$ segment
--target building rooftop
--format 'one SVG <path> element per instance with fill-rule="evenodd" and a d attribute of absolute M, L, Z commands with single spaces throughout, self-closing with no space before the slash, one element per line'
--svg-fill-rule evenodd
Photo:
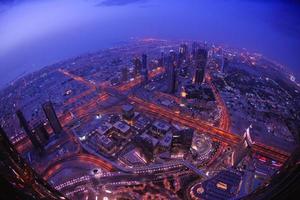
<path fill-rule="evenodd" d="M 112 127 L 112 125 L 110 123 L 106 122 L 102 124 L 96 129 L 97 132 L 102 135 L 108 132 Z"/>
<path fill-rule="evenodd" d="M 134 108 L 131 104 L 125 104 L 127 105 L 123 105 L 122 108 L 123 111 L 128 112 L 132 111 Z"/>
<path fill-rule="evenodd" d="M 113 125 L 113 126 L 120 131 L 120 132 L 125 133 L 130 130 L 130 126 L 128 126 L 125 122 L 119 121 L 117 122 Z"/>
<path fill-rule="evenodd" d="M 142 138 L 147 141 L 151 143 L 153 143 L 151 144 L 155 147 L 158 143 L 159 142 L 158 139 L 155 138 L 151 136 L 145 132 L 141 135 L 141 139 Z"/>
<path fill-rule="evenodd" d="M 159 130 L 165 131 L 166 132 L 170 129 L 170 125 L 165 122 L 159 121 L 158 120 L 154 122 L 153 125 L 153 126 Z"/>
<path fill-rule="evenodd" d="M 173 135 L 171 131 L 169 131 L 169 133 L 168 131 L 160 141 L 159 143 L 161 146 L 168 147 L 171 145 L 172 141 L 172 139 Z"/>

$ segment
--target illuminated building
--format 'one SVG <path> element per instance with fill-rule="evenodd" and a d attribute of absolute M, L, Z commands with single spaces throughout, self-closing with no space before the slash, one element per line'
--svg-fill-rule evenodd
<path fill-rule="evenodd" d="M 217 199 L 231 199 L 236 196 L 241 180 L 241 175 L 234 172 L 228 171 L 221 171 L 214 177 L 201 183 L 194 185 L 191 190 L 191 195 L 193 199 L 202 199 L 206 200 Z"/>
<path fill-rule="evenodd" d="M 171 146 L 172 142 L 173 134 L 171 131 L 168 131 L 159 142 L 159 148 L 163 151 L 169 150 Z"/>
<path fill-rule="evenodd" d="M 119 121 L 113 124 L 113 128 L 119 133 L 121 137 L 127 137 L 129 135 L 130 131 L 131 130 L 129 124 L 128 126 L 125 122 L 121 121 Z"/>
<path fill-rule="evenodd" d="M 35 148 L 41 152 L 44 150 L 44 149 L 42 145 L 37 138 L 33 131 L 31 131 L 27 122 L 21 110 L 17 110 L 16 114 L 19 120 L 20 126 L 22 127 L 29 138 L 34 147 Z"/>
<path fill-rule="evenodd" d="M 196 42 L 193 42 L 192 45 L 192 50 L 191 55 L 192 53 L 193 58 L 195 58 L 196 52 L 199 46 L 200 45 Z"/>
<path fill-rule="evenodd" d="M 147 162 L 149 162 L 153 160 L 154 154 L 154 150 L 153 141 L 148 139 L 149 138 L 143 138 L 142 136 L 138 135 L 133 140 L 133 141 L 135 145 L 138 149 L 140 153 L 140 155 L 142 155 Z"/>
<path fill-rule="evenodd" d="M 177 84 L 176 71 L 175 66 L 176 68 L 176 54 L 174 52 L 170 52 L 170 55 L 167 62 L 167 78 L 168 84 L 167 82 L 168 89 L 167 87 L 167 92 L 171 94 L 175 93 L 177 89 Z"/>
<path fill-rule="evenodd" d="M 208 51 L 206 49 L 200 48 L 198 49 L 197 49 L 195 57 L 195 61 L 196 67 L 205 67 L 206 63 L 207 63 Z"/>
<path fill-rule="evenodd" d="M 47 143 L 49 139 L 49 135 L 42 122 L 36 122 L 38 123 L 34 124 L 32 132 L 34 133 L 36 137 L 39 141 L 41 144 L 45 144 Z"/>
<path fill-rule="evenodd" d="M 55 133 L 58 134 L 62 132 L 62 127 L 60 123 L 53 107 L 53 105 L 51 101 L 47 101 L 49 102 L 44 103 L 42 106 L 45 114 L 50 124 L 50 125 Z"/>
<path fill-rule="evenodd" d="M 132 105 L 128 104 L 129 105 L 123 105 L 122 108 L 123 116 L 124 118 L 129 120 L 133 118 L 134 116 L 134 107 Z"/>
<path fill-rule="evenodd" d="M 236 168 L 241 161 L 250 153 L 251 153 L 251 146 L 253 142 L 252 141 L 250 135 L 250 130 L 251 126 L 248 128 L 247 128 L 243 136 L 243 138 L 239 145 L 237 147 L 236 151 L 233 152 L 232 157 L 232 166 Z"/>
<path fill-rule="evenodd" d="M 196 50 L 195 59 L 195 65 L 196 67 L 194 81 L 195 84 L 200 84 L 204 81 L 205 69 L 206 66 L 208 53 L 206 49 L 205 49 L 200 48 Z"/>
<path fill-rule="evenodd" d="M 148 73 L 147 60 L 147 56 L 148 55 L 144 54 L 142 56 L 142 73 L 144 77 L 144 81 L 147 82 L 148 80 Z"/>
<path fill-rule="evenodd" d="M 157 121 L 159 120 L 155 121 L 152 125 L 152 132 L 156 133 L 155 134 L 155 135 L 160 136 L 162 136 L 166 134 L 170 129 L 170 125 L 162 121 Z"/>
<path fill-rule="evenodd" d="M 189 152 L 190 148 L 192 144 L 193 134 L 193 130 L 191 129 L 183 129 L 185 130 L 176 131 L 173 133 L 172 142 L 171 149 L 172 147 L 172 153 L 178 153 L 183 155 Z"/>
<path fill-rule="evenodd" d="M 164 52 L 161 52 L 161 56 L 158 62 L 159 67 L 160 66 L 164 66 L 165 64 L 165 59 Z"/>
<path fill-rule="evenodd" d="M 150 120 L 147 118 L 141 115 L 139 115 L 134 121 L 133 125 L 136 130 L 141 133 L 142 132 L 149 128 L 150 126 Z"/>
<path fill-rule="evenodd" d="M 148 55 L 144 54 L 142 56 L 142 67 L 143 69 L 147 69 L 147 56 Z"/>
<path fill-rule="evenodd" d="M 121 73 L 122 77 L 121 78 L 123 82 L 126 82 L 128 79 L 128 71 L 127 67 L 122 68 L 122 72 L 121 70 L 122 75 Z"/>
<path fill-rule="evenodd" d="M 201 84 L 204 80 L 204 75 L 205 71 L 204 73 L 204 68 L 196 68 L 195 72 L 194 83 L 195 84 Z"/>
<path fill-rule="evenodd" d="M 183 60 L 187 60 L 188 54 L 188 46 L 185 44 L 181 44 L 179 48 L 179 59 L 181 64 Z"/>
<path fill-rule="evenodd" d="M 133 61 L 134 67 L 134 71 L 135 75 L 142 73 L 141 72 L 142 67 L 142 63 L 140 59 L 138 58 L 134 58 Z"/>

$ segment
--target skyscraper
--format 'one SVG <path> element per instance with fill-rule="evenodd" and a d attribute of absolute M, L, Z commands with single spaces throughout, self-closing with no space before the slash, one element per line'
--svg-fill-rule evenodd
<path fill-rule="evenodd" d="M 134 71 L 135 75 L 140 74 L 142 69 L 142 63 L 140 59 L 138 58 L 134 58 L 133 61 L 134 67 Z"/>
<path fill-rule="evenodd" d="M 49 139 L 49 135 L 42 122 L 38 122 L 34 124 L 32 132 L 34 133 L 36 137 L 39 141 L 42 144 L 46 144 Z"/>
<path fill-rule="evenodd" d="M 193 130 L 191 129 L 184 129 L 186 130 L 175 131 L 173 134 L 172 144 L 171 145 L 173 154 L 175 152 L 180 152 L 184 154 L 189 152 L 187 151 L 189 151 L 192 144 L 193 136 Z"/>
<path fill-rule="evenodd" d="M 17 110 L 16 114 L 19 120 L 20 126 L 22 127 L 29 138 L 34 147 L 35 148 L 40 151 L 43 151 L 44 149 L 42 145 L 37 138 L 34 133 L 34 132 L 31 131 L 27 122 L 27 121 L 24 116 L 21 110 Z"/>
<path fill-rule="evenodd" d="M 164 66 L 165 64 L 165 56 L 163 51 L 162 50 L 161 55 L 159 61 L 159 66 Z"/>
<path fill-rule="evenodd" d="M 176 92 L 177 86 L 176 73 L 174 57 L 171 56 L 171 54 L 168 58 L 167 63 L 167 73 L 168 71 L 167 77 L 168 87 L 167 92 L 171 94 L 174 94 L 172 93 Z"/>
<path fill-rule="evenodd" d="M 196 51 L 195 58 L 194 57 L 195 65 L 196 69 L 195 70 L 194 83 L 196 84 L 200 84 L 204 81 L 205 71 L 207 60 L 208 53 L 206 49 L 200 48 L 199 47 Z"/>
<path fill-rule="evenodd" d="M 185 44 L 181 44 L 179 48 L 179 58 L 180 62 L 183 62 L 183 60 L 186 60 L 188 56 L 188 46 Z"/>
<path fill-rule="evenodd" d="M 148 73 L 147 60 L 147 56 L 148 55 L 144 54 L 142 56 L 142 73 L 144 77 L 144 81 L 147 82 L 148 80 Z"/>
<path fill-rule="evenodd" d="M 195 63 L 196 67 L 201 67 L 205 68 L 207 61 L 208 54 L 207 50 L 202 48 L 198 48 L 196 51 L 195 59 Z"/>
<path fill-rule="evenodd" d="M 205 74 L 204 69 L 203 67 L 198 67 L 197 69 L 196 67 L 194 78 L 194 84 L 201 84 L 204 80 L 204 72 Z"/>
<path fill-rule="evenodd" d="M 192 53 L 191 51 L 193 58 L 195 58 L 196 52 L 199 46 L 199 44 L 197 42 L 193 42 L 192 45 Z"/>
<path fill-rule="evenodd" d="M 169 60 L 167 61 L 171 61 L 173 66 L 175 66 L 176 67 L 178 63 L 177 64 L 178 58 L 176 52 L 174 50 L 170 50 L 169 55 Z"/>
<path fill-rule="evenodd" d="M 127 67 L 122 68 L 122 72 L 121 70 L 122 74 L 122 78 L 121 76 L 122 81 L 126 82 L 128 79 L 128 71 Z"/>
<path fill-rule="evenodd" d="M 249 128 L 247 128 L 240 143 L 237 147 L 235 151 L 233 152 L 232 157 L 232 166 L 236 168 L 241 161 L 248 155 L 251 153 L 251 147 L 253 142 L 252 141 L 250 134 L 250 129 L 252 128 L 252 124 Z"/>
<path fill-rule="evenodd" d="M 147 69 L 147 56 L 148 55 L 144 54 L 142 56 L 142 67 L 143 69 Z"/>
<path fill-rule="evenodd" d="M 58 119 L 54 109 L 51 101 L 47 101 L 49 102 L 44 103 L 42 106 L 45 114 L 50 124 L 50 125 L 55 133 L 58 134 L 62 132 L 62 127 Z"/>

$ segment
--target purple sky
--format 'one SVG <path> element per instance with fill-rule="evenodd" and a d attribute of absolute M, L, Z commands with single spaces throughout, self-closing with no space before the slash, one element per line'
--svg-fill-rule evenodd
<path fill-rule="evenodd" d="M 300 78 L 300 61 L 299 57 L 300 47 L 300 12 L 299 5 L 290 1 L 276 1 L 240 0 L 192 0 L 188 1 L 176 0 L 56 0 L 45 0 L 41 1 L 35 0 L 15 0 L 0 4 L 0 71 L 1 75 L 0 86 L 10 81 L 24 72 L 31 72 L 54 62 L 83 53 L 111 46 L 120 41 L 127 40 L 131 37 L 154 37 L 168 39 L 195 39 L 242 48 L 244 47 L 254 52 L 258 52 L 285 65 L 294 72 L 296 76 Z"/>

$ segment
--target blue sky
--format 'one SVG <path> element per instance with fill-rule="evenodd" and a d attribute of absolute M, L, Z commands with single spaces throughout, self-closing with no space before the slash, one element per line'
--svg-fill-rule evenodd
<path fill-rule="evenodd" d="M 120 41 L 127 40 L 131 37 L 154 37 L 168 39 L 197 39 L 247 49 L 261 53 L 286 65 L 299 77 L 300 73 L 300 61 L 299 57 L 300 47 L 300 14 L 299 5 L 293 1 L 284 1 L 276 0 L 272 1 L 244 0 L 191 0 L 187 1 L 177 0 L 53 0 L 20 0 L 10 1 L 0 3 L 0 73 L 6 75 L 0 80 L 0 85 L 5 84 L 24 72 L 31 72 L 39 69 L 43 66 L 53 63 L 63 59 L 87 52 L 111 46 Z"/>

